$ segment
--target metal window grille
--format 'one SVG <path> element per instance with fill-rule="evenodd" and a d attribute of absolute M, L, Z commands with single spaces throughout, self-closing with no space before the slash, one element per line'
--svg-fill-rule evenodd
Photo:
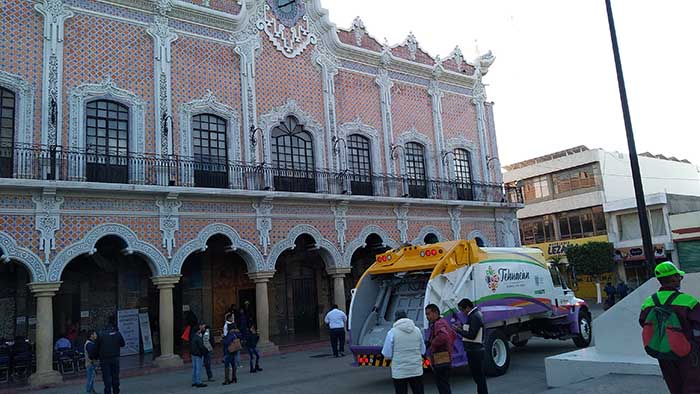
<path fill-rule="evenodd" d="M 411 197 L 423 198 L 427 197 L 427 188 L 425 162 L 425 150 L 424 146 L 418 143 L 410 142 L 405 145 L 406 175 L 408 179 L 409 193 Z"/>
<path fill-rule="evenodd" d="M 129 108 L 117 102 L 106 100 L 97 100 L 87 103 L 86 110 L 86 153 L 87 169 L 86 174 L 88 181 L 101 182 L 128 183 L 128 156 L 129 126 Z"/>
<path fill-rule="evenodd" d="M 353 194 L 364 195 L 373 195 L 371 165 L 370 142 L 367 138 L 356 134 L 352 134 L 347 139 L 347 148 L 350 174 L 351 188 Z"/>
<path fill-rule="evenodd" d="M 0 88 L 0 177 L 11 177 L 13 172 L 13 149 L 15 129 L 15 108 L 16 102 L 14 93 L 8 89 Z"/>
<path fill-rule="evenodd" d="M 193 154 L 194 162 L 194 176 L 195 186 L 200 187 L 217 187 L 224 188 L 228 187 L 228 163 L 227 140 L 227 124 L 224 118 L 210 114 L 199 114 L 192 117 Z"/>
<path fill-rule="evenodd" d="M 294 116 L 289 116 L 271 131 L 271 152 L 275 175 L 275 190 L 315 192 L 314 165 L 313 145 L 311 136 L 298 121 Z"/>

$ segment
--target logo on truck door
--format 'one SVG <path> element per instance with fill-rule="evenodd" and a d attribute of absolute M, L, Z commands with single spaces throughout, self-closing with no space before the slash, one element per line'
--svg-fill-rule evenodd
<path fill-rule="evenodd" d="M 496 272 L 490 265 L 486 271 L 486 282 L 490 290 L 495 293 L 497 290 L 500 283 L 500 278 L 498 274 Z"/>

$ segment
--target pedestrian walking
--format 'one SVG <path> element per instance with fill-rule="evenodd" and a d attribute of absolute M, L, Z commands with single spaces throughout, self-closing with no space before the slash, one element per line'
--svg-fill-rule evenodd
<path fill-rule="evenodd" d="M 192 387 L 206 387 L 207 385 L 202 383 L 202 378 L 203 360 L 208 351 L 203 342 L 203 336 L 206 326 L 204 322 L 200 322 L 197 331 L 191 332 L 190 341 L 190 352 L 192 360 Z"/>
<path fill-rule="evenodd" d="M 430 335 L 429 338 L 429 347 L 431 358 L 431 364 L 439 394 L 451 394 L 451 389 L 449 381 L 451 366 L 452 348 L 456 335 L 446 320 L 441 317 L 439 307 L 434 304 L 429 304 L 425 309 L 426 318 L 429 322 Z"/>
<path fill-rule="evenodd" d="M 86 376 L 86 394 L 97 394 L 94 388 L 95 374 L 99 356 L 97 350 L 97 346 L 96 342 L 97 338 L 97 333 L 93 330 L 91 330 L 83 348 L 85 360 Z"/>
<path fill-rule="evenodd" d="M 250 327 L 249 332 L 246 338 L 246 346 L 248 351 L 249 357 L 250 369 L 250 373 L 254 373 L 259 372 L 264 370 L 259 366 L 260 356 L 257 349 L 257 345 L 259 341 L 259 336 L 255 324 L 251 324 Z M 253 356 L 255 356 L 255 363 L 253 360 Z"/>
<path fill-rule="evenodd" d="M 397 311 L 395 315 L 395 321 L 392 327 L 387 334 L 382 351 L 384 358 L 392 361 L 391 366 L 391 372 L 396 394 L 407 394 L 409 385 L 413 394 L 424 394 L 424 388 L 422 379 L 423 371 L 423 360 L 422 356 L 426 351 L 425 343 L 421 331 L 411 319 L 407 318 L 406 312 L 402 311 Z"/>
<path fill-rule="evenodd" d="M 616 290 L 615 286 L 613 286 L 611 282 L 607 282 L 606 286 L 605 286 L 604 290 L 606 294 L 606 299 L 604 305 L 604 310 L 606 310 L 610 308 L 615 304 Z"/>
<path fill-rule="evenodd" d="M 211 334 L 209 326 L 205 326 L 203 334 L 203 343 L 207 351 L 203 358 L 203 362 L 206 372 L 208 381 L 211 382 L 216 381 L 213 379 L 213 375 L 211 367 L 211 360 L 213 353 L 214 344 L 215 344 L 213 336 Z"/>
<path fill-rule="evenodd" d="M 331 345 L 334 357 L 344 357 L 345 335 L 345 329 L 347 321 L 347 315 L 334 304 L 326 315 L 324 320 L 330 330 L 330 337 Z"/>
<path fill-rule="evenodd" d="M 483 317 L 481 312 L 474 305 L 470 299 L 464 298 L 457 304 L 460 311 L 465 317 L 465 323 L 461 326 L 457 325 L 453 326 L 454 330 L 462 337 L 463 346 L 467 356 L 468 363 L 473 379 L 476 384 L 478 394 L 488 394 L 486 378 L 483 369 L 484 350 L 483 341 Z"/>
<path fill-rule="evenodd" d="M 655 267 L 655 276 L 660 283 L 661 287 L 656 293 L 646 299 L 642 307 L 639 322 L 643 329 L 642 335 L 645 349 L 650 356 L 657 358 L 665 381 L 671 394 L 691 394 L 700 393 L 700 366 L 698 348 L 700 344 L 700 304 L 693 296 L 680 292 L 681 282 L 685 273 L 678 269 L 672 262 L 662 262 Z"/>
<path fill-rule="evenodd" d="M 237 383 L 236 371 L 237 367 L 235 363 L 236 355 L 240 353 L 241 345 L 240 338 L 231 322 L 227 328 L 227 334 L 223 337 L 222 341 L 224 356 L 224 380 L 223 385 L 227 385 L 231 383 Z"/>
<path fill-rule="evenodd" d="M 629 292 L 629 288 L 625 282 L 624 281 L 620 281 L 616 289 L 616 294 L 619 300 L 621 300 L 626 297 Z"/>
<path fill-rule="evenodd" d="M 119 362 L 120 358 L 120 349 L 126 345 L 124 339 L 117 327 L 116 321 L 113 317 L 111 326 L 103 331 L 98 335 L 96 343 L 101 367 L 104 386 L 104 394 L 119 394 L 120 390 L 120 382 L 119 380 L 120 366 Z"/>

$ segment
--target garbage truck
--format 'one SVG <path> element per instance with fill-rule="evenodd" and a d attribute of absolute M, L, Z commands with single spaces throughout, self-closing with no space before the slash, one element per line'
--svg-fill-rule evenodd
<path fill-rule="evenodd" d="M 457 240 L 420 246 L 406 245 L 377 255 L 376 260 L 365 272 L 353 290 L 349 316 L 350 346 L 356 366 L 390 366 L 390 360 L 385 360 L 381 352 L 386 335 L 393 325 L 395 311 L 403 310 L 424 331 L 425 339 L 429 338 L 429 324 L 424 314 L 425 305 L 436 304 L 440 309 L 442 316 L 450 321 L 450 325 L 462 324 L 467 320 L 456 306 L 462 298 L 469 298 L 477 305 L 484 317 L 484 370 L 490 377 L 505 374 L 510 364 L 510 346 L 524 347 L 531 337 L 562 340 L 571 339 L 577 347 L 589 347 L 592 337 L 591 314 L 585 301 L 576 297 L 566 284 L 556 267 L 546 262 L 541 250 L 532 248 L 479 247 L 475 241 Z M 453 346 L 452 367 L 467 365 L 468 361 L 458 334 Z M 429 357 L 424 357 L 424 367 L 429 368 Z"/>

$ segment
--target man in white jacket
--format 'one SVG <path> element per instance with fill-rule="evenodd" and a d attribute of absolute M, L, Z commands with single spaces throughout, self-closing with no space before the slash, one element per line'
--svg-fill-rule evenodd
<path fill-rule="evenodd" d="M 409 319 L 404 311 L 397 311 L 395 315 L 396 320 L 392 327 L 387 334 L 382 351 L 383 358 L 392 360 L 391 367 L 392 377 L 394 384 L 396 394 L 407 394 L 409 385 L 413 394 L 424 394 L 424 389 L 422 380 L 423 370 L 423 360 L 422 356 L 426 351 L 425 344 L 421 330 Z"/>

